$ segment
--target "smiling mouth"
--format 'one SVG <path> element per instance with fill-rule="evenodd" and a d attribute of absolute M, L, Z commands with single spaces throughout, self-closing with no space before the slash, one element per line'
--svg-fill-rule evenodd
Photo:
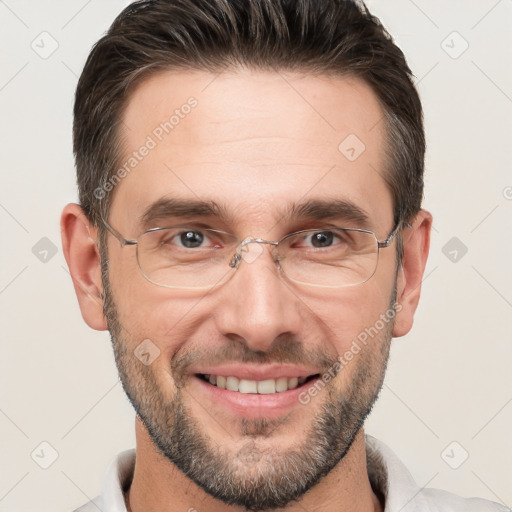
<path fill-rule="evenodd" d="M 311 375 L 307 377 L 283 377 L 275 379 L 268 379 L 259 381 L 244 379 L 239 379 L 236 377 L 205 374 L 197 374 L 197 377 L 214 386 L 219 388 L 244 394 L 274 394 L 294 389 L 320 376 L 320 374 Z"/>

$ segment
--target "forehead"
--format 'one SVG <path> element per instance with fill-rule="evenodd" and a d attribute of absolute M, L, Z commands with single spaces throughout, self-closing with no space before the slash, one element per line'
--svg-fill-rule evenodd
<path fill-rule="evenodd" d="M 290 205 L 305 199 L 347 200 L 357 205 L 375 220 L 375 228 L 387 229 L 392 221 L 392 198 L 384 180 L 384 113 L 370 86 L 355 77 L 312 76 L 295 73 L 245 70 L 215 74 L 199 71 L 163 71 L 145 80 L 131 92 L 123 115 L 122 134 L 124 153 L 119 166 L 123 177 L 115 187 L 111 216 L 121 226 L 131 227 L 137 224 L 148 206 L 164 197 L 209 201 L 222 205 L 242 224 L 263 224 L 277 220 Z"/>

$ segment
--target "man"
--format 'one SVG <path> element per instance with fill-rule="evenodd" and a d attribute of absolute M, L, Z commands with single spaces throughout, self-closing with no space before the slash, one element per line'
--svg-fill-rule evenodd
<path fill-rule="evenodd" d="M 505 510 L 497 504 L 418 487 L 390 449 L 365 433 L 362 428 L 382 385 L 392 337 L 403 336 L 411 329 L 429 249 L 431 214 L 421 209 L 425 144 L 421 104 L 404 57 L 382 26 L 362 5 L 346 0 L 159 0 L 139 2 L 127 7 L 92 51 L 78 84 L 74 114 L 74 143 L 81 205 L 67 205 L 62 216 L 63 245 L 85 322 L 95 330 L 109 329 L 122 384 L 136 411 L 136 450 L 121 453 L 108 470 L 102 495 L 78 510 L 149 512 L 273 510 L 349 511 Z"/>

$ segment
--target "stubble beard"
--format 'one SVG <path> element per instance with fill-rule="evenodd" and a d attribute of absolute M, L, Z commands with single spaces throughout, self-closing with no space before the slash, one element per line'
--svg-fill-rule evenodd
<path fill-rule="evenodd" d="M 172 400 L 165 399 L 149 366 L 142 364 L 132 353 L 137 343 L 126 334 L 119 320 L 119 315 L 110 290 L 107 271 L 104 267 L 104 309 L 110 332 L 116 363 L 124 390 L 158 450 L 185 475 L 211 496 L 227 504 L 240 506 L 249 511 L 266 511 L 281 508 L 292 502 L 297 501 L 326 475 L 344 458 L 377 399 L 382 386 L 388 360 L 393 322 L 389 322 L 369 344 L 378 344 L 380 348 L 366 346 L 350 364 L 356 364 L 349 389 L 342 392 L 336 390 L 331 381 L 318 396 L 311 400 L 325 400 L 300 445 L 281 451 L 261 449 L 261 445 L 286 421 L 287 417 L 276 419 L 241 420 L 237 436 L 247 439 L 242 448 L 233 453 L 229 446 L 217 447 L 207 434 L 208 430 L 188 410 L 186 398 L 188 394 L 186 384 L 178 386 Z M 396 294 L 395 290 L 389 307 L 394 308 Z M 283 353 L 290 353 L 289 347 L 282 347 Z M 245 353 L 244 361 L 253 357 Z M 287 340 L 299 346 L 297 341 Z"/>

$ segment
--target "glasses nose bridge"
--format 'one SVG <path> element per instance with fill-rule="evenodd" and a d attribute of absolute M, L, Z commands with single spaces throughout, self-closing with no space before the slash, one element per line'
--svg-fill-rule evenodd
<path fill-rule="evenodd" d="M 277 247 L 279 242 L 275 241 L 271 241 L 261 238 L 247 237 L 239 244 L 234 255 L 230 262 L 229 266 L 232 268 L 238 268 L 241 260 L 243 259 L 243 253 L 245 247 L 252 243 L 263 244 L 272 245 L 270 246 Z"/>

